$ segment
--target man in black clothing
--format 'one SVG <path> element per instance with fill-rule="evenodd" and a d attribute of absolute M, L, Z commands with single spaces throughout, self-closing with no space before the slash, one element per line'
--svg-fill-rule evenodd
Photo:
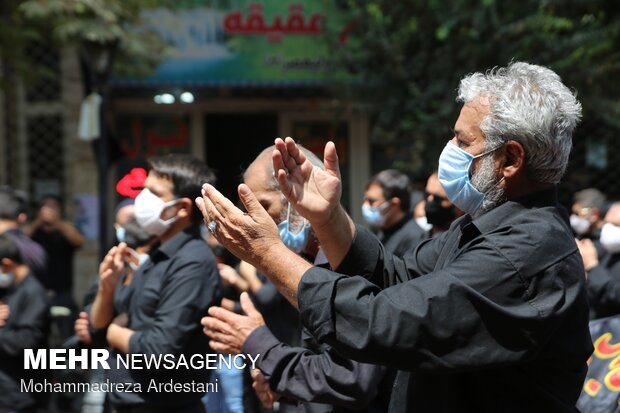
<path fill-rule="evenodd" d="M 345 358 L 328 345 L 321 345 L 306 331 L 302 331 L 301 338 L 303 347 L 295 346 L 283 339 L 278 329 L 291 323 L 280 326 L 275 321 L 286 314 L 283 308 L 278 306 L 278 313 L 265 313 L 266 308 L 253 296 L 253 302 L 246 298 L 243 308 L 247 315 L 237 315 L 219 308 L 213 317 L 202 319 L 206 333 L 212 336 L 211 347 L 227 353 L 260 355 L 253 375 L 255 383 L 264 375 L 272 387 L 261 392 L 256 389 L 259 397 L 267 406 L 281 396 L 286 399 L 300 402 L 296 411 L 303 412 L 345 412 L 362 409 L 369 412 L 382 412 L 388 405 L 382 397 L 380 384 L 389 387 L 391 383 L 390 378 L 384 375 L 386 369 L 380 366 L 355 361 Z M 293 209 L 288 215 L 288 204 L 274 177 L 271 156 L 274 146 L 264 150 L 252 163 L 244 174 L 244 180 L 273 220 L 279 224 L 284 220 L 291 220 L 298 226 L 304 222 Z M 317 244 L 309 239 L 300 255 L 317 263 Z M 236 324 L 224 330 L 235 332 L 235 337 L 220 334 L 221 329 L 210 330 L 210 326 L 221 326 L 229 321 Z M 300 147 L 313 164 L 322 167 L 322 162 L 307 149 Z M 287 301 L 287 306 L 297 319 L 299 314 Z M 269 287 L 283 300 L 270 282 Z M 294 233 L 300 232 L 297 227 L 291 227 Z M 255 310 L 254 302 L 259 311 Z"/>
<path fill-rule="evenodd" d="M 27 200 L 25 194 L 21 191 L 5 186 L 0 189 L 0 234 L 7 234 L 11 235 L 16 243 L 24 262 L 39 280 L 44 280 L 46 275 L 46 266 L 47 258 L 43 247 L 23 233 L 20 227 L 27 221 Z"/>
<path fill-rule="evenodd" d="M 32 239 L 42 245 L 48 256 L 46 276 L 44 283 L 45 287 L 59 296 L 72 294 L 73 280 L 73 260 L 75 251 L 83 245 L 85 240 L 82 234 L 70 223 L 64 220 L 63 204 L 59 196 L 47 195 L 41 199 L 38 214 L 28 230 Z"/>
<path fill-rule="evenodd" d="M 157 237 L 159 242 L 149 254 L 149 259 L 136 270 L 130 283 L 126 283 L 125 263 L 128 252 L 125 242 L 111 249 L 101 264 L 99 289 L 91 309 L 90 318 L 92 329 L 107 328 L 107 342 L 114 350 L 114 359 L 118 353 L 131 354 L 173 356 L 176 360 L 182 355 L 188 361 L 194 354 L 203 355 L 207 352 L 208 342 L 200 329 L 200 320 L 210 306 L 219 303 L 220 289 L 215 257 L 200 235 L 201 214 L 191 202 L 200 192 L 201 182 L 214 182 L 215 177 L 202 161 L 187 155 L 169 155 L 149 160 L 151 167 L 142 192 L 136 197 L 134 213 L 139 224 L 146 232 Z M 149 370 L 125 369 L 123 365 L 111 364 L 110 380 L 117 383 L 139 383 L 141 391 L 131 392 L 114 391 L 109 398 L 116 412 L 205 412 L 201 401 L 202 393 L 187 391 L 167 393 L 148 390 L 153 381 L 156 385 L 172 382 L 176 384 L 207 383 L 210 370 L 189 368 Z"/>
<path fill-rule="evenodd" d="M 41 370 L 24 370 L 24 349 L 42 349 L 46 347 L 49 322 L 49 306 L 45 290 L 23 262 L 16 243 L 12 237 L 2 233 L 0 237 L 0 412 L 26 412 L 33 411 L 37 403 L 36 395 L 22 391 L 21 382 L 23 378 L 27 386 L 31 379 L 38 381 L 43 378 Z"/>
<path fill-rule="evenodd" d="M 570 218 L 571 226 L 577 238 L 582 239 L 590 239 L 594 241 L 598 241 L 602 227 L 604 223 L 605 214 L 604 209 L 607 201 L 605 195 L 599 190 L 595 188 L 586 188 L 575 193 L 573 199 L 573 203 L 571 207 L 571 214 Z"/>
<path fill-rule="evenodd" d="M 434 237 L 449 229 L 450 226 L 455 219 L 463 215 L 463 212 L 454 205 L 447 197 L 447 195 L 439 180 L 437 170 L 428 178 L 425 190 L 426 196 L 424 208 L 427 222 L 432 225 L 431 232 L 432 236 Z"/>
<path fill-rule="evenodd" d="M 426 233 L 415 221 L 409 213 L 411 196 L 409 178 L 404 174 L 394 169 L 390 169 L 379 172 L 370 179 L 365 190 L 362 211 L 364 217 L 368 224 L 375 228 L 379 229 L 377 236 L 387 250 L 400 257 L 407 251 L 415 247 L 426 237 Z"/>
<path fill-rule="evenodd" d="M 205 185 L 205 196 L 197 201 L 208 221 L 216 223 L 215 235 L 230 251 L 259 267 L 300 311 L 304 325 L 318 338 L 350 357 L 400 368 L 391 396 L 390 412 L 515 412 L 532 411 L 575 412 L 592 347 L 588 326 L 588 310 L 582 261 L 571 233 L 567 215 L 558 203 L 555 188 L 567 166 L 573 130 L 580 118 L 581 107 L 572 93 L 550 69 L 515 61 L 505 68 L 469 75 L 461 81 L 457 98 L 464 103 L 452 137 L 439 158 L 439 178 L 450 200 L 466 213 L 440 236 L 426 241 L 400 259 L 388 253 L 375 238 L 352 222 L 339 202 L 342 189 L 334 143 L 325 145 L 325 171 L 311 167 L 292 139 L 277 139 L 273 158 L 282 190 L 303 216 L 310 221 L 335 272 L 313 266 L 289 253 L 278 243 L 276 232 L 248 188 L 240 185 L 239 194 L 249 214 L 245 216 L 211 186 Z"/>
<path fill-rule="evenodd" d="M 600 243 L 606 254 L 600 257 L 594 242 L 587 238 L 578 241 L 579 249 L 583 259 L 585 269 L 587 273 L 587 286 L 589 298 L 591 320 L 620 314 L 620 203 L 614 203 L 605 216 L 604 224 L 600 232 Z"/>

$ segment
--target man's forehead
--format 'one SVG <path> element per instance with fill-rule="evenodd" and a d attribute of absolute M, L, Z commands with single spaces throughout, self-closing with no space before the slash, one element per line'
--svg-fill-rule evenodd
<path fill-rule="evenodd" d="M 366 195 L 374 195 L 379 197 L 383 197 L 383 190 L 380 185 L 376 183 L 371 183 L 368 187 L 365 192 Z"/>
<path fill-rule="evenodd" d="M 426 188 L 426 192 L 431 193 L 435 195 L 446 196 L 444 188 L 442 187 L 440 182 L 438 179 L 436 174 L 435 174 L 428 178 Z"/>
<path fill-rule="evenodd" d="M 480 131 L 479 126 L 483 119 L 489 114 L 490 108 L 488 99 L 480 97 L 478 97 L 473 100 L 464 104 L 461 110 L 460 115 L 455 124 L 455 133 L 459 135 L 467 135 L 476 134 Z"/>
<path fill-rule="evenodd" d="M 145 178 L 144 186 L 157 191 L 167 191 L 172 192 L 173 188 L 173 184 L 172 180 L 164 176 L 158 174 L 154 171 L 150 170 L 148 174 L 146 180 Z"/>
<path fill-rule="evenodd" d="M 616 225 L 620 225 L 620 204 L 616 205 L 614 205 L 610 208 L 605 217 L 605 221 L 612 223 Z"/>

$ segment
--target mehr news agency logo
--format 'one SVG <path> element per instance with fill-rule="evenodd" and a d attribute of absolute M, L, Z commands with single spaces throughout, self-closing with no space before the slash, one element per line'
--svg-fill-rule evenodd
<path fill-rule="evenodd" d="M 105 349 L 24 349 L 24 370 L 102 369 L 107 370 L 114 368 L 132 370 L 214 370 L 223 368 L 244 370 L 247 366 L 251 369 L 256 369 L 256 362 L 260 355 L 243 354 L 231 355 L 210 353 L 202 354 L 192 354 L 191 356 L 167 354 L 117 354 L 111 361 L 109 351 Z M 88 392 L 93 391 L 112 392 L 130 392 L 141 393 L 144 389 L 140 382 L 125 383 L 113 382 L 108 379 L 100 383 L 63 383 L 51 382 L 46 379 L 40 382 L 21 379 L 21 392 Z M 210 382 L 206 383 L 193 381 L 180 383 L 176 383 L 172 380 L 165 382 L 159 382 L 153 378 L 148 382 L 147 392 L 186 392 L 197 393 L 218 392 L 218 383 Z"/>

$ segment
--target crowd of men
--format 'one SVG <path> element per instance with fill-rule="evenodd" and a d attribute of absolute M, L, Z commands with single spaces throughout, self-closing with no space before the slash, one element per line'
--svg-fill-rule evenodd
<path fill-rule="evenodd" d="M 23 392 L 21 379 L 47 380 L 49 372 L 24 370 L 23 349 L 47 348 L 53 308 L 67 308 L 57 334 L 75 336 L 65 346 L 109 349 L 113 356 L 126 354 L 190 356 L 214 352 L 257 356 L 254 371 L 231 369 L 137 370 L 111 363 L 112 370 L 90 371 L 90 382 L 108 381 L 140 385 L 141 391 L 111 391 L 98 401 L 94 411 L 123 413 L 296 411 L 317 412 L 512 412 L 535 411 L 573 412 L 582 389 L 592 348 L 588 320 L 620 314 L 620 203 L 608 202 L 603 194 L 592 188 L 576 192 L 570 213 L 558 203 L 556 187 L 566 169 L 574 130 L 580 118 L 581 105 L 551 69 L 516 61 L 507 67 L 463 77 L 457 93 L 462 109 L 434 173 L 429 176 L 420 202 L 414 203 L 410 178 L 396 170 L 384 170 L 371 177 L 363 193 L 362 223 L 355 223 L 340 203 L 341 185 L 336 147 L 327 142 L 322 160 L 289 137 L 263 150 L 247 168 L 238 191 L 243 211 L 219 193 L 215 175 L 203 162 L 187 154 L 151 158 L 141 193 L 117 204 L 114 227 L 117 241 L 100 263 L 94 283 L 79 310 L 72 297 L 72 256 L 85 240 L 64 218 L 61 199 L 51 196 L 42 198 L 36 218 L 28 221 L 26 197 L 19 191 L 5 187 L 0 193 L 0 412 L 33 412 L 50 410 L 50 394 Z M 181 383 L 219 382 L 218 393 L 148 391 L 150 381 Z"/>

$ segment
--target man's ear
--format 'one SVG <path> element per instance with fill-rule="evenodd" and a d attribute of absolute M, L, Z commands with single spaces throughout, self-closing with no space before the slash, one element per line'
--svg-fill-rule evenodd
<path fill-rule="evenodd" d="M 179 203 L 181 206 L 177 213 L 180 218 L 191 217 L 193 208 L 193 202 L 188 198 L 183 197 L 185 198 L 181 198 Z"/>
<path fill-rule="evenodd" d="M 394 197 L 390 200 L 390 205 L 396 206 L 399 209 L 401 209 L 401 202 L 400 198 Z"/>
<path fill-rule="evenodd" d="M 521 143 L 514 140 L 508 140 L 504 146 L 504 159 L 501 167 L 502 173 L 505 178 L 511 178 L 523 171 L 525 167 L 525 151 Z"/>
<path fill-rule="evenodd" d="M 7 271 L 8 270 L 14 266 L 14 261 L 8 258 L 2 258 L 0 261 L 0 267 L 1 267 L 3 272 Z"/>

